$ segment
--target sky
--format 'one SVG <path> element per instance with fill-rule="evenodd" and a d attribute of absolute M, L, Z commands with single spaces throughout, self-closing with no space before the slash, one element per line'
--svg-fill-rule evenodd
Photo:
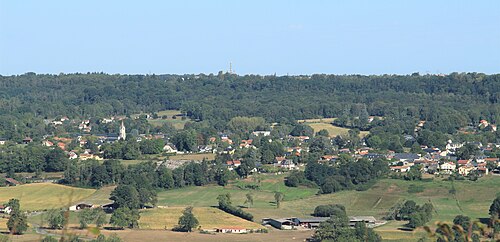
<path fill-rule="evenodd" d="M 0 0 L 0 75 L 12 75 L 30 72 L 55 74 L 96 72 L 132 74 L 180 74 L 215 73 L 229 70 L 230 63 L 237 74 L 264 74 L 292 75 L 322 73 L 331 74 L 391 74 L 471 72 L 500 73 L 500 1 L 422 0 L 337 1 L 231 0 L 205 0 L 151 1 L 103 0 L 60 1 Z"/>

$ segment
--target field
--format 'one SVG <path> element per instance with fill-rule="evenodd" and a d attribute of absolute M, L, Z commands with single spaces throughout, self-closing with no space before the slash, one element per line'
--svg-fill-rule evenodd
<path fill-rule="evenodd" d="M 230 183 L 227 187 L 212 185 L 201 187 L 189 187 L 166 191 L 158 193 L 158 204 L 169 206 L 183 206 L 208 207 L 217 205 L 217 196 L 220 194 L 230 193 L 234 205 L 243 205 L 246 193 L 252 193 L 254 198 L 254 203 L 253 207 L 273 209 L 277 206 L 274 203 L 274 192 L 278 191 L 285 194 L 284 201 L 290 201 L 310 197 L 317 193 L 318 189 L 310 188 L 300 188 L 286 187 L 283 182 L 285 175 L 263 175 L 260 189 L 253 190 L 243 188 L 247 184 L 255 184 L 249 180 L 242 180 Z"/>
<path fill-rule="evenodd" d="M 209 160 L 214 160 L 215 158 L 215 154 L 211 153 L 196 153 L 194 154 L 182 154 L 169 156 L 157 155 L 149 155 L 145 156 L 138 160 L 120 160 L 120 163 L 126 166 L 140 163 L 150 161 L 162 161 L 166 159 L 173 160 L 179 160 L 189 161 L 194 160 L 201 161 L 205 158 Z"/>
<path fill-rule="evenodd" d="M 110 197 L 111 192 L 115 189 L 116 186 L 108 186 L 106 187 L 100 188 L 91 195 L 77 202 L 81 202 L 90 203 L 96 205 L 102 205 L 112 203 L 113 201 L 109 199 Z"/>
<path fill-rule="evenodd" d="M 335 137 L 338 135 L 347 135 L 350 129 L 336 126 L 331 124 L 336 118 L 325 118 L 321 119 L 311 119 L 301 120 L 297 121 L 300 123 L 306 124 L 313 128 L 314 132 L 317 132 L 323 129 L 326 129 L 329 133 L 330 137 Z M 370 131 L 361 131 L 359 135 L 361 136 L 359 137 L 364 137 L 368 135 Z"/>
<path fill-rule="evenodd" d="M 215 154 L 211 153 L 203 153 L 199 154 L 183 154 L 171 156 L 167 159 L 172 160 L 202 160 L 205 158 L 209 160 L 214 160 L 215 158 Z"/>
<path fill-rule="evenodd" d="M 311 216 L 312 212 L 317 205 L 334 203 L 343 204 L 346 208 L 348 215 L 370 215 L 380 219 L 397 203 L 406 200 L 413 200 L 420 204 L 431 202 L 435 209 L 432 221 L 427 224 L 432 226 L 438 221 L 451 222 L 456 215 L 463 214 L 469 216 L 475 220 L 488 217 L 488 209 L 496 194 L 500 192 L 500 177 L 496 176 L 485 177 L 476 182 L 466 181 L 455 181 L 454 185 L 457 190 L 456 197 L 449 193 L 452 185 L 450 181 L 443 181 L 439 179 L 432 181 L 409 181 L 390 179 L 382 179 L 371 188 L 366 191 L 344 191 L 333 194 L 321 195 L 315 195 L 318 190 L 309 188 L 288 188 L 281 185 L 282 176 L 267 175 L 263 177 L 261 188 L 257 191 L 243 188 L 245 183 L 252 183 L 248 181 L 237 181 L 225 187 L 215 186 L 191 187 L 162 192 L 158 194 L 159 205 L 208 207 L 217 205 L 216 195 L 230 193 L 234 205 L 243 205 L 245 198 L 245 194 L 251 192 L 254 196 L 254 205 L 245 209 L 254 215 L 255 221 L 259 221 L 263 218 L 270 217 L 278 218 L 295 216 L 304 217 Z M 404 223 L 392 221 L 376 229 L 385 239 L 396 240 L 410 239 L 415 240 L 426 234 L 422 229 L 410 232 L 400 230 Z M 276 208 L 273 194 L 276 190 L 281 191 L 285 194 L 285 198 L 280 208 Z M 424 186 L 424 191 L 416 194 L 408 193 L 408 187 L 412 184 Z"/>
<path fill-rule="evenodd" d="M 9 199 L 14 198 L 20 199 L 22 209 L 31 211 L 38 210 L 42 210 L 55 208 L 68 207 L 74 203 L 88 197 L 97 190 L 89 189 L 77 188 L 55 184 L 49 183 L 38 183 L 34 184 L 28 184 L 11 187 L 0 187 L 0 203 L 6 203 Z"/>
<path fill-rule="evenodd" d="M 186 117 L 183 121 L 181 117 L 176 117 L 176 119 L 171 118 L 175 115 L 177 115 L 181 114 L 181 112 L 177 110 L 163 110 L 165 111 L 160 111 L 159 110 L 158 115 L 160 118 L 156 119 L 149 119 L 148 122 L 154 126 L 161 126 L 166 123 L 167 123 L 171 124 L 174 128 L 179 129 L 183 129 L 185 124 L 190 120 L 190 119 Z M 161 118 L 162 117 L 163 116 L 167 116 L 165 119 Z"/>
<path fill-rule="evenodd" d="M 243 227 L 249 229 L 256 229 L 263 228 L 263 226 L 226 213 L 216 208 L 210 207 L 197 207 L 193 209 L 193 213 L 198 220 L 201 229 L 209 229 L 209 230 L 222 227 L 235 226 Z M 167 208 L 158 208 L 141 212 L 141 218 L 139 222 L 140 229 L 171 229 L 177 225 L 179 217 L 183 214 L 184 207 L 171 207 Z"/>

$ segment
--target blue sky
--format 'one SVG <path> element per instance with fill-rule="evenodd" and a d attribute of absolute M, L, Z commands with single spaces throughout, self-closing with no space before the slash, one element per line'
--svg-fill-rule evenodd
<path fill-rule="evenodd" d="M 42 1 L 0 0 L 0 75 L 20 74 L 31 71 L 38 73 L 104 72 L 109 73 L 216 73 L 221 70 L 228 70 L 230 61 L 238 74 L 301 74 L 324 73 L 341 74 L 430 73 L 471 72 L 500 73 L 500 1 L 417 0 L 413 1 L 270 1 L 240 1 L 236 0 L 218 1 L 100 1 L 96 0 L 74 1 Z"/>

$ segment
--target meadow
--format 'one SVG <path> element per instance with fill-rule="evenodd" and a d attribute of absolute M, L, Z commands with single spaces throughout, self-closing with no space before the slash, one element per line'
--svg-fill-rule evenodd
<path fill-rule="evenodd" d="M 257 223 L 242 219 L 233 215 L 224 212 L 218 208 L 208 207 L 194 207 L 193 213 L 199 222 L 199 227 L 202 229 L 206 229 L 210 230 L 223 227 L 236 226 L 243 227 L 249 229 L 259 229 L 264 227 Z M 158 208 L 147 210 L 143 210 L 141 213 L 141 217 L 139 221 L 139 225 L 141 229 L 173 229 L 178 223 L 179 218 L 186 207 L 169 207 L 167 208 Z"/>
<path fill-rule="evenodd" d="M 21 205 L 21 209 L 30 211 L 51 209 L 56 208 L 68 207 L 72 205 L 76 202 L 88 197 L 93 194 L 96 190 L 90 189 L 77 188 L 61 185 L 50 183 L 36 183 L 32 184 L 28 184 L 11 187 L 0 187 L 0 204 L 6 203 L 12 198 L 16 198 L 20 200 Z"/>
<path fill-rule="evenodd" d="M 331 123 L 337 118 L 322 118 L 320 119 L 314 119 L 298 120 L 299 123 L 302 123 L 308 125 L 312 128 L 313 128 L 314 132 L 317 132 L 324 129 L 328 131 L 330 137 L 335 137 L 339 135 L 344 136 L 348 134 L 349 128 L 345 128 L 336 126 Z M 359 135 L 360 137 L 364 137 L 368 135 L 370 131 L 361 131 Z"/>

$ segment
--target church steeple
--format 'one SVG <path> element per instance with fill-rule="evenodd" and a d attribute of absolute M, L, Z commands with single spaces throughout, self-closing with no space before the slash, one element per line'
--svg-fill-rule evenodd
<path fill-rule="evenodd" d="M 123 119 L 121 123 L 120 130 L 118 140 L 125 140 L 126 138 L 126 131 L 125 126 L 123 121 Z"/>

